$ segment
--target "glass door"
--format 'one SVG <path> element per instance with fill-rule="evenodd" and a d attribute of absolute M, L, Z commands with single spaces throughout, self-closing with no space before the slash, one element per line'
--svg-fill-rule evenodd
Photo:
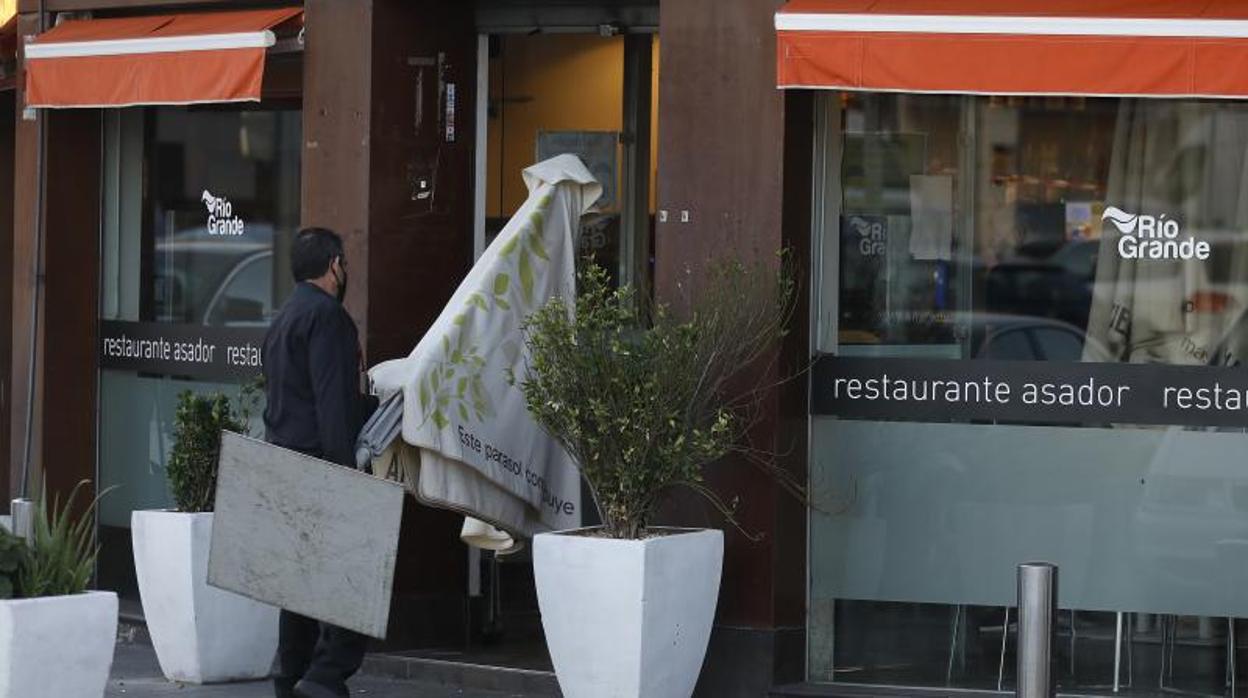
<path fill-rule="evenodd" d="M 534 163 L 567 152 L 578 156 L 603 186 L 604 194 L 581 220 L 578 244 L 581 258 L 591 257 L 609 272 L 614 283 L 631 283 L 649 291 L 653 265 L 657 131 L 658 37 L 650 32 L 544 32 L 535 30 L 481 35 L 479 46 L 481 101 L 477 113 L 484 127 L 478 134 L 478 217 L 476 253 L 479 257 L 528 196 L 521 172 Z M 469 549 L 470 593 L 475 597 L 473 638 L 480 642 L 463 661 L 545 670 L 551 669 L 541 629 L 529 550 L 501 557 Z M 593 500 L 585 490 L 581 501 Z"/>
<path fill-rule="evenodd" d="M 580 253 L 593 256 L 616 280 L 648 286 L 653 264 L 651 255 L 654 221 L 655 149 L 657 145 L 657 38 L 650 34 L 536 34 L 483 35 L 488 76 L 484 170 L 478 181 L 484 185 L 480 251 L 489 244 L 528 195 L 520 172 L 534 163 L 565 152 L 578 155 L 603 186 L 604 193 L 581 222 Z"/>

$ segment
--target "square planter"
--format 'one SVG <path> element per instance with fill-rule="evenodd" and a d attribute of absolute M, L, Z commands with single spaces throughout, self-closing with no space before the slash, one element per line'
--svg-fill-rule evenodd
<path fill-rule="evenodd" d="M 207 571 L 213 519 L 213 513 L 185 513 L 166 511 L 134 511 L 131 517 L 134 557 L 145 619 L 164 676 L 173 682 L 206 683 L 260 679 L 270 674 L 278 640 L 278 609 L 207 585 Z"/>
<path fill-rule="evenodd" d="M 534 567 L 543 626 L 558 680 L 565 698 L 690 698 L 699 677 L 717 605 L 723 554 L 723 532 L 716 530 L 686 530 L 656 529 L 664 534 L 641 540 L 605 539 L 569 532 L 537 535 L 533 542 Z"/>
<path fill-rule="evenodd" d="M 0 601 L 0 698 L 32 698 L 39 696 L 62 698 L 101 698 L 105 691 L 112 663 L 118 623 L 118 599 L 114 592 L 88 592 L 81 594 Z"/>

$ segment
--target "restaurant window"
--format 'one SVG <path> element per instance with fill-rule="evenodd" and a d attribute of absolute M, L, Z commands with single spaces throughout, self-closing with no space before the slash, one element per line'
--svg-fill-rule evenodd
<path fill-rule="evenodd" d="M 259 347 L 267 324 L 293 287 L 288 260 L 289 246 L 299 224 L 301 120 L 298 108 L 162 107 L 106 111 L 101 287 L 101 329 L 106 350 L 101 356 L 99 475 L 101 487 L 117 487 L 101 501 L 101 582 L 125 592 L 134 588 L 128 547 L 130 511 L 173 506 L 165 474 L 177 397 L 182 391 L 238 393 L 241 385 L 259 376 Z M 138 341 L 162 341 L 167 353 L 144 353 Z"/>
<path fill-rule="evenodd" d="M 953 368 L 991 361 L 1048 362 L 1148 372 L 1179 365 L 1238 375 L 1248 343 L 1248 106 L 1235 101 L 828 93 L 818 103 L 813 343 L 817 354 L 884 361 L 936 359 Z M 833 497 L 845 506 L 811 513 L 809 670 L 812 681 L 1013 689 L 1016 643 L 1014 570 L 1022 562 L 1040 558 L 1059 564 L 1062 608 L 1057 625 L 1055 676 L 1061 689 L 1109 693 L 1117 675 L 1123 688 L 1223 693 L 1245 642 L 1233 619 L 1248 616 L 1248 471 L 1243 467 L 1248 440 L 1242 428 L 1014 418 L 913 420 L 902 410 L 890 418 L 812 417 L 811 482 L 816 497 Z M 1228 409 L 1229 392 L 1210 394 L 1208 410 Z"/>

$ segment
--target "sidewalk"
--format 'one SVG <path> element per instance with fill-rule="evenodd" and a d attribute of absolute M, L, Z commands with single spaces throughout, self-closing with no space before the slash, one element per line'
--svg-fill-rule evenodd
<path fill-rule="evenodd" d="M 269 682 L 258 682 L 204 686 L 184 685 L 167 682 L 162 676 L 152 646 L 137 642 L 117 642 L 112 675 L 105 694 L 106 698 L 139 698 L 177 696 L 181 698 L 272 698 L 273 690 Z M 351 682 L 352 695 L 370 698 L 528 698 L 521 694 L 459 689 L 451 687 L 361 675 Z"/>

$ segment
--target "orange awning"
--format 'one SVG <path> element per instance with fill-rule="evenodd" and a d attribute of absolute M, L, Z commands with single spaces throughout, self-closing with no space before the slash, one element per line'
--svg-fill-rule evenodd
<path fill-rule="evenodd" d="M 779 87 L 944 93 L 1248 98 L 1248 0 L 1226 0 L 1214 3 L 1169 0 L 894 0 L 791 0 L 776 16 Z"/>
<path fill-rule="evenodd" d="M 267 49 L 276 43 L 274 29 L 301 16 L 300 8 L 275 9 L 65 21 L 25 46 L 26 74 L 26 105 L 32 107 L 115 107 L 139 105 L 259 101 Z"/>

